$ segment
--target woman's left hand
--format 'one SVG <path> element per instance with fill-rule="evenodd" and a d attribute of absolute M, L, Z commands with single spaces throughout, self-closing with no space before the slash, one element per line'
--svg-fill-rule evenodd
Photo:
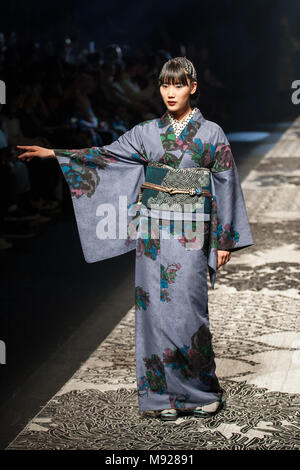
<path fill-rule="evenodd" d="M 230 260 L 231 256 L 231 252 L 226 250 L 219 250 L 217 251 L 218 255 L 218 260 L 217 269 L 221 266 L 225 264 Z"/>

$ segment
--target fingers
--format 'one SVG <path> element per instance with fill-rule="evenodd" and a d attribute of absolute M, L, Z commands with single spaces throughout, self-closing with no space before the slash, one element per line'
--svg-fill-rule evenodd
<path fill-rule="evenodd" d="M 218 259 L 217 268 L 218 268 L 227 263 L 231 258 L 231 252 L 227 251 L 220 251 L 222 250 L 218 251 Z"/>
<path fill-rule="evenodd" d="M 22 160 L 29 161 L 35 156 L 33 155 L 31 155 L 27 153 L 26 153 L 19 155 L 17 158 Z"/>
<path fill-rule="evenodd" d="M 23 159 L 26 161 L 30 161 L 35 155 L 36 157 L 36 146 L 25 146 L 17 145 L 17 148 L 26 150 L 27 151 L 17 156 L 19 157 L 16 158 Z"/>
<path fill-rule="evenodd" d="M 24 159 L 32 157 L 30 158 L 34 157 L 33 156 L 32 152 L 26 152 L 21 154 L 17 157 L 20 159 L 23 159 L 24 157 Z"/>
<path fill-rule="evenodd" d="M 34 152 L 25 152 L 21 154 L 16 158 L 20 159 L 24 159 L 26 161 L 30 161 L 35 155 L 36 157 L 36 153 Z"/>
<path fill-rule="evenodd" d="M 17 148 L 27 150 L 31 151 L 29 150 L 36 150 L 36 147 L 38 146 L 31 146 L 33 145 L 29 146 L 25 146 L 17 145 Z"/>

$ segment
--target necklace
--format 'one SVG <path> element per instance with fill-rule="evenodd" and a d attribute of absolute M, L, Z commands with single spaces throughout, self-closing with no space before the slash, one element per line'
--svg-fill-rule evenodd
<path fill-rule="evenodd" d="M 183 130 L 186 126 L 197 109 L 197 107 L 194 107 L 190 113 L 181 121 L 180 121 L 176 119 L 168 112 L 168 115 L 172 124 L 172 128 L 173 126 L 175 136 L 177 137 L 181 134 Z"/>

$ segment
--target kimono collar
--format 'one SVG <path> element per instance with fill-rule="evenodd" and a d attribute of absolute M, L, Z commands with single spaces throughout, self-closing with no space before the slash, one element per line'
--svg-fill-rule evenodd
<path fill-rule="evenodd" d="M 172 124 L 168 113 L 168 110 L 166 110 L 162 116 L 158 119 L 158 124 L 160 128 L 163 127 L 168 126 Z M 196 106 L 196 110 L 191 118 L 195 121 L 204 121 L 205 119 L 202 114 L 200 110 Z"/>

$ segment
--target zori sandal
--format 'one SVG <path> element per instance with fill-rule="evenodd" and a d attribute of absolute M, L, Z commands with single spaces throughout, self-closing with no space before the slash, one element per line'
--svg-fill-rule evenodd
<path fill-rule="evenodd" d="M 218 401 L 205 405 L 198 407 L 196 407 L 193 411 L 193 416 L 204 418 L 207 418 L 216 415 L 221 409 L 225 408 L 225 401 L 221 400 L 223 401 Z"/>
<path fill-rule="evenodd" d="M 159 418 L 164 421 L 174 421 L 177 419 L 178 415 L 178 413 L 176 409 L 164 409 L 166 410 L 162 410 L 159 415 Z"/>

